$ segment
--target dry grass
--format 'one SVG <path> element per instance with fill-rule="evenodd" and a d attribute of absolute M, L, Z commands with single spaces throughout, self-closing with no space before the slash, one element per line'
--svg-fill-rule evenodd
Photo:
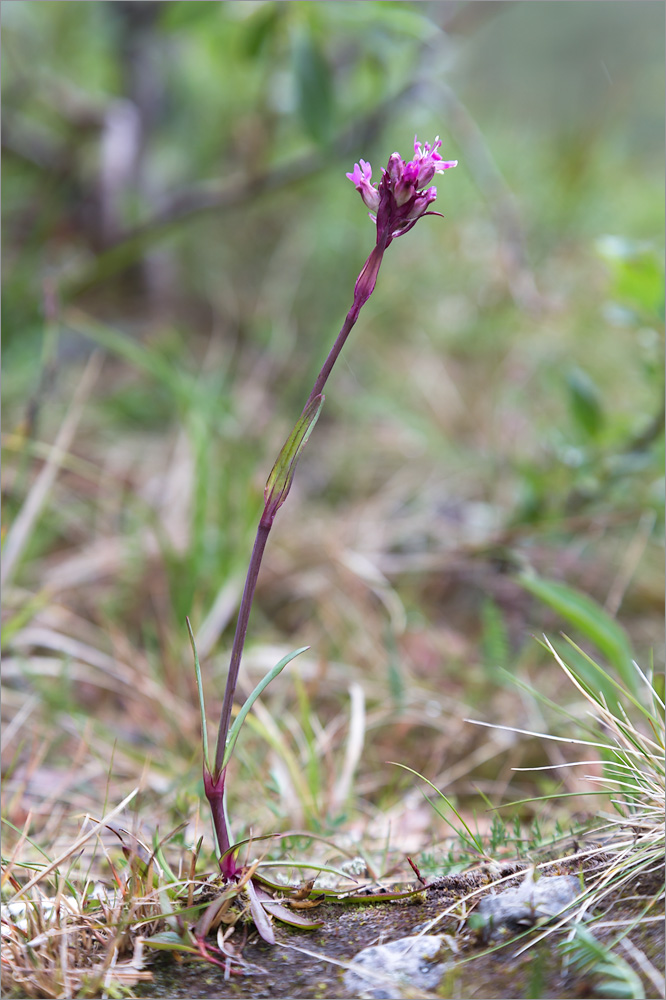
<path fill-rule="evenodd" d="M 658 681 L 648 678 L 636 663 L 634 667 L 641 684 L 639 696 L 634 695 L 616 681 L 617 701 L 611 709 L 603 695 L 591 685 L 584 683 L 547 639 L 545 644 L 568 679 L 582 697 L 588 711 L 578 724 L 588 739 L 576 735 L 558 736 L 542 732 L 538 737 L 545 742 L 557 742 L 594 751 L 595 759 L 572 760 L 566 768 L 584 768 L 583 782 L 599 796 L 595 823 L 587 829 L 576 852 L 544 862 L 540 867 L 578 863 L 586 866 L 587 874 L 577 905 L 552 927 L 527 943 L 522 950 L 533 947 L 543 937 L 564 927 L 568 929 L 568 942 L 574 941 L 582 922 L 590 929 L 616 927 L 619 933 L 616 943 L 622 942 L 628 933 L 644 924 L 664 919 L 656 911 L 664 896 L 665 821 L 666 802 L 664 702 L 657 689 Z M 641 903 L 637 916 L 616 921 L 604 919 L 604 912 L 618 904 L 629 887 L 636 892 Z M 609 678 L 604 670 L 586 657 L 599 673 Z M 562 765 L 549 765 L 546 770 L 558 770 Z"/>
<path fill-rule="evenodd" d="M 3 990 L 6 994 L 39 997 L 69 997 L 118 996 L 120 989 L 153 978 L 144 968 L 141 939 L 137 935 L 137 929 L 147 934 L 162 913 L 159 892 L 145 893 L 153 869 L 149 863 L 146 878 L 140 878 L 136 869 L 130 877 L 119 875 L 110 859 L 108 845 L 104 844 L 116 816 L 121 815 L 136 794 L 136 790 L 97 823 L 86 817 L 82 825 L 83 832 L 65 851 L 48 863 L 26 864 L 23 860 L 29 816 L 10 858 L 3 867 L 3 894 L 14 891 L 3 905 Z M 106 859 L 112 878 L 99 879 L 99 854 Z M 35 874 L 25 882 L 25 873 L 36 869 Z"/>

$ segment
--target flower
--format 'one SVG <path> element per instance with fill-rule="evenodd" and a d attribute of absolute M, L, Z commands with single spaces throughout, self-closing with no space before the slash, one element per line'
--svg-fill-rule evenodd
<path fill-rule="evenodd" d="M 375 186 L 371 184 L 372 170 L 371 165 L 361 158 L 360 165 L 355 163 L 354 172 L 345 174 L 355 185 L 362 197 L 365 204 L 375 212 L 378 210 L 380 199 L 379 192 Z"/>
<path fill-rule="evenodd" d="M 457 165 L 457 161 L 444 161 L 437 151 L 442 144 L 438 136 L 432 145 L 419 142 L 415 136 L 413 160 L 405 162 L 397 152 L 392 154 L 377 186 L 371 184 L 372 169 L 370 164 L 363 160 L 356 164 L 353 172 L 346 174 L 359 192 L 377 226 L 377 243 L 386 248 L 393 238 L 402 235 L 411 229 L 418 219 L 425 215 L 438 213 L 428 211 L 428 207 L 435 201 L 437 194 L 435 187 L 425 187 L 436 174 Z"/>

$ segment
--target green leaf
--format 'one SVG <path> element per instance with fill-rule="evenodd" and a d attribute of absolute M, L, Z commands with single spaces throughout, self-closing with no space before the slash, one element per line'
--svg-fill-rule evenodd
<path fill-rule="evenodd" d="M 306 930 L 313 930 L 323 926 L 323 921 L 319 920 L 313 920 L 285 906 L 277 900 L 265 898 L 262 896 L 260 900 L 264 908 L 270 915 L 284 923 L 291 926 Z"/>
<path fill-rule="evenodd" d="M 481 641 L 481 647 L 484 667 L 489 674 L 494 675 L 494 671 L 498 668 L 502 669 L 508 667 L 509 655 L 509 640 L 506 625 L 502 613 L 495 603 L 491 598 L 487 598 L 484 602 L 481 609 L 482 630 Z"/>
<path fill-rule="evenodd" d="M 446 804 L 453 812 L 464 828 L 469 838 L 469 842 L 482 856 L 486 856 L 481 838 L 474 833 L 448 797 L 440 790 L 428 779 L 417 771 L 403 764 L 393 761 L 388 761 L 390 763 L 400 767 L 412 773 L 428 784 Z M 435 811 L 447 824 L 453 828 L 461 840 L 465 840 L 459 829 L 438 809 L 436 804 L 424 794 L 427 802 L 432 806 Z"/>
<path fill-rule="evenodd" d="M 292 63 L 296 86 L 299 113 L 306 133 L 317 143 L 324 144 L 330 136 L 332 124 L 333 100 L 333 88 L 331 72 L 322 52 L 311 35 L 303 32 L 299 32 L 294 43 L 292 55 Z"/>
<path fill-rule="evenodd" d="M 229 732 L 222 765 L 222 770 L 227 766 L 231 757 L 243 723 L 254 703 L 266 687 L 284 668 L 290 662 L 296 657 L 310 648 L 306 646 L 288 654 L 263 678 L 248 697 L 238 714 Z"/>
<path fill-rule="evenodd" d="M 160 17 L 161 25 L 164 29 L 174 31 L 180 29 L 186 29 L 193 25 L 197 25 L 220 16 L 219 5 L 210 3 L 206 0 L 188 0 L 188 2 L 173 2 L 163 6 Z"/>
<path fill-rule="evenodd" d="M 143 939 L 144 944 L 149 947 L 159 950 L 183 952 L 187 954 L 198 954 L 197 949 L 184 943 L 181 935 L 174 931 L 167 930 Z"/>
<path fill-rule="evenodd" d="M 638 317 L 648 322 L 660 322 L 664 315 L 664 270 L 663 251 L 649 243 L 633 241 L 622 237 L 607 236 L 597 240 L 597 250 L 610 266 L 613 274 L 613 286 L 612 291 L 615 298 L 633 310 Z"/>
<path fill-rule="evenodd" d="M 33 617 L 44 607 L 48 604 L 51 596 L 48 591 L 45 589 L 36 594 L 25 602 L 14 615 L 3 622 L 2 629 L 2 640 L 3 646 L 8 646 L 14 635 L 30 622 Z"/>
<path fill-rule="evenodd" d="M 210 767 L 208 751 L 207 729 L 205 709 L 203 688 L 200 665 L 194 637 L 189 618 L 185 617 L 195 662 L 195 672 L 200 704 L 204 763 L 206 768 L 210 771 Z"/>
<path fill-rule="evenodd" d="M 263 56 L 270 43 L 274 42 L 282 11 L 279 4 L 273 3 L 260 7 L 247 21 L 245 25 L 245 35 L 243 45 L 244 52 L 253 60 Z"/>
<path fill-rule="evenodd" d="M 577 590 L 563 583 L 543 579 L 529 573 L 521 573 L 517 578 L 522 587 L 577 628 L 583 636 L 595 645 L 615 669 L 629 691 L 636 692 L 636 673 L 632 666 L 632 650 L 627 636 L 623 628 L 593 599 Z M 599 686 L 599 678 L 595 677 L 596 686 Z M 614 699 L 615 695 L 611 685 Z"/>
<path fill-rule="evenodd" d="M 574 367 L 567 373 L 566 382 L 569 393 L 569 403 L 571 415 L 576 423 L 588 437 L 596 437 L 602 429 L 604 422 L 604 418 L 601 395 L 597 386 L 588 374 L 578 367 Z"/>
<path fill-rule="evenodd" d="M 308 405 L 289 436 L 282 449 L 268 478 L 264 492 L 265 506 L 264 515 L 272 518 L 286 499 L 292 484 L 297 462 L 319 416 L 325 398 L 321 393 Z"/>

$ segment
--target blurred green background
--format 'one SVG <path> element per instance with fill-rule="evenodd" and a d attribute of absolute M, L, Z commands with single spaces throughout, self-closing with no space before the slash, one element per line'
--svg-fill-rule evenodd
<path fill-rule="evenodd" d="M 326 405 L 272 536 L 250 628 L 247 670 L 264 669 L 290 648 L 311 643 L 296 710 L 289 677 L 276 683 L 274 711 L 293 710 L 296 753 L 331 753 L 308 729 L 312 717 L 339 734 L 349 679 L 363 683 L 372 714 L 358 793 L 377 804 L 388 784 L 408 781 L 382 771 L 387 752 L 432 776 L 474 752 L 480 734 L 460 728 L 467 710 L 520 725 L 522 708 L 499 668 L 558 687 L 532 634 L 564 628 L 594 653 L 662 657 L 664 7 L 654 2 L 509 3 L 297 2 L 7 2 L 3 4 L 4 537 L 6 544 L 33 491 L 86 366 L 97 365 L 57 475 L 25 526 L 8 569 L 5 642 L 9 660 L 7 713 L 14 716 L 36 690 L 44 736 L 63 753 L 89 716 L 103 736 L 126 739 L 126 779 L 132 776 L 132 746 L 159 746 L 168 780 L 198 768 L 196 699 L 183 621 L 187 613 L 200 635 L 213 717 L 265 480 L 350 305 L 354 281 L 374 242 L 374 227 L 345 173 L 362 157 L 378 172 L 394 149 L 408 159 L 414 139 L 442 138 L 442 154 L 460 165 L 437 179 L 439 218 L 427 218 L 387 252 L 377 286 L 328 384 Z M 458 768 L 461 796 L 471 773 L 496 791 L 497 771 L 475 772 Z M 528 591 L 531 572 L 566 590 Z M 48 727 L 55 712 L 74 720 L 57 738 Z M 262 763 L 248 740 L 244 768 L 259 775 Z M 30 740 L 10 759 L 11 773 L 32 754 Z M 181 700 L 162 704 L 160 689 Z"/>

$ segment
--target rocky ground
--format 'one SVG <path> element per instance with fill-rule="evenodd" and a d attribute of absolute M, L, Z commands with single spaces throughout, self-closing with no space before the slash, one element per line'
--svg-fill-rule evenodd
<path fill-rule="evenodd" d="M 507 865 L 494 871 L 485 865 L 465 873 L 437 878 L 429 888 L 408 899 L 391 901 L 326 902 L 309 912 L 322 923 L 315 931 L 303 931 L 276 924 L 277 945 L 271 948 L 250 932 L 242 957 L 250 964 L 251 974 L 224 979 L 224 970 L 202 963 L 177 963 L 161 956 L 153 966 L 154 982 L 137 990 L 142 997 L 337 998 L 360 996 L 379 998 L 441 997 L 466 998 L 579 998 L 618 995 L 596 991 L 600 984 L 599 972 L 576 971 L 565 963 L 559 945 L 565 934 L 559 930 L 542 938 L 546 916 L 536 906 L 532 921 L 516 919 L 497 917 L 494 928 L 488 925 L 489 897 L 502 891 L 509 900 L 531 877 L 523 865 Z M 663 871 L 646 876 L 638 883 L 606 897 L 595 913 L 594 938 L 607 945 L 615 941 L 624 926 L 640 916 L 663 884 Z M 440 936 L 440 948 L 412 968 L 405 956 L 401 983 L 392 983 L 381 976 L 390 968 L 386 955 L 373 951 L 364 967 L 377 973 L 362 992 L 347 966 L 363 949 L 403 939 L 421 932 Z M 649 920 L 632 928 L 628 936 L 654 969 L 664 974 L 663 900 L 649 909 Z M 555 875 L 561 891 L 577 871 L 565 862 L 546 871 L 536 884 L 542 887 Z M 656 984 L 644 970 L 641 978 L 646 998 L 661 996 Z M 490 888 L 491 882 L 502 879 L 501 886 Z M 641 972 L 634 956 L 632 968 Z M 418 965 L 426 978 L 419 980 Z M 589 882 L 591 871 L 582 875 Z"/>

